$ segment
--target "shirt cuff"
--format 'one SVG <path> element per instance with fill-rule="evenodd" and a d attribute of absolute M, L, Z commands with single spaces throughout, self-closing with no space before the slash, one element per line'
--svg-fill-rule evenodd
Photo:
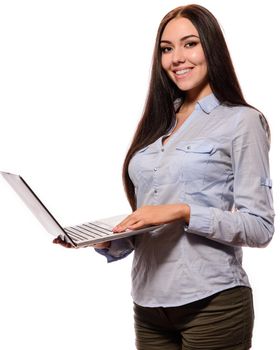
<path fill-rule="evenodd" d="M 132 242 L 130 238 L 123 238 L 125 239 L 120 239 L 111 241 L 111 245 L 110 248 L 98 249 L 95 248 L 95 251 L 100 254 L 106 257 L 108 263 L 116 261 L 124 258 L 130 254 L 134 249 Z"/>
<path fill-rule="evenodd" d="M 213 218 L 211 214 L 211 208 L 197 205 L 190 205 L 190 214 L 189 225 L 185 227 L 185 231 L 198 234 L 202 236 L 207 236 L 213 233 Z"/>

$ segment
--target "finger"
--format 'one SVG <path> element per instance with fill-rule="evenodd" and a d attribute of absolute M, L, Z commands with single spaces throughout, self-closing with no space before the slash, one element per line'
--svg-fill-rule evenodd
<path fill-rule="evenodd" d="M 133 220 L 133 214 L 131 214 L 128 216 L 123 220 L 114 227 L 116 227 L 120 228 L 121 227 L 126 227 L 131 220 Z"/>
<path fill-rule="evenodd" d="M 112 231 L 115 233 L 120 233 L 126 231 L 130 227 L 138 222 L 139 221 L 134 218 L 132 218 L 130 219 L 125 221 L 119 224 L 115 227 L 114 227 Z"/>
<path fill-rule="evenodd" d="M 139 221 L 133 224 L 128 226 L 128 229 L 131 230 L 135 230 L 143 228 L 147 226 L 144 221 Z"/>
<path fill-rule="evenodd" d="M 58 236 L 58 237 L 53 240 L 54 245 L 55 244 L 58 244 L 66 248 L 73 248 L 72 244 L 64 241 L 65 240 L 60 239 L 62 238 Z"/>
<path fill-rule="evenodd" d="M 63 242 L 60 237 L 56 237 L 53 241 L 54 244 L 61 244 Z"/>
<path fill-rule="evenodd" d="M 67 248 L 73 248 L 73 245 L 70 243 L 65 243 L 63 246 Z"/>

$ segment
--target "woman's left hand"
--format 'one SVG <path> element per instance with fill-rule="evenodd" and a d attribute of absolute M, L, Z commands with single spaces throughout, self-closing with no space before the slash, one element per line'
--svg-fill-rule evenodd
<path fill-rule="evenodd" d="M 139 229 L 144 227 L 163 224 L 182 219 L 188 223 L 189 220 L 190 210 L 189 206 L 186 204 L 168 204 L 166 205 L 154 205 L 144 206 L 138 209 L 131 214 L 115 227 L 113 228 L 113 232 L 117 233 L 122 232 L 128 229 L 133 230 Z"/>

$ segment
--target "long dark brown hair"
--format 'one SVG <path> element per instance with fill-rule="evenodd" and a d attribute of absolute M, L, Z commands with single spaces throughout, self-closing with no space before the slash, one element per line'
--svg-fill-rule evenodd
<path fill-rule="evenodd" d="M 217 20 L 210 11 L 201 6 L 193 4 L 176 8 L 168 13 L 162 20 L 159 26 L 154 49 L 150 83 L 144 111 L 135 133 L 130 147 L 125 158 L 123 168 L 123 179 L 125 191 L 130 204 L 134 211 L 136 208 L 136 203 L 134 186 L 128 174 L 128 166 L 131 159 L 136 152 L 142 148 L 152 143 L 167 132 L 176 118 L 174 105 L 174 101 L 179 98 L 183 100 L 186 93 L 178 89 L 176 85 L 172 82 L 163 69 L 161 63 L 161 58 L 160 41 L 164 30 L 169 21 L 175 18 L 182 17 L 190 20 L 198 32 L 207 63 L 209 84 L 215 96 L 222 104 L 232 106 L 241 105 L 250 106 L 245 100 L 236 75 L 229 52 L 221 29 Z"/>

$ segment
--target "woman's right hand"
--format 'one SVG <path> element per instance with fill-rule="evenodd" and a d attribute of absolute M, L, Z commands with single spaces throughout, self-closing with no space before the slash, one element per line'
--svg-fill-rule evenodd
<path fill-rule="evenodd" d="M 70 243 L 69 243 L 64 240 L 59 236 L 57 237 L 53 240 L 54 245 L 55 244 L 59 244 L 64 247 L 69 248 L 74 248 L 74 246 Z"/>
<path fill-rule="evenodd" d="M 74 248 L 74 246 L 72 244 L 65 241 L 59 236 L 53 240 L 54 245 L 55 244 L 59 244 L 64 247 L 69 248 Z M 96 249 L 105 249 L 110 247 L 111 243 L 109 240 L 108 242 L 106 242 L 98 243 L 87 246 L 88 247 L 92 247 Z"/>
<path fill-rule="evenodd" d="M 105 242 L 93 244 L 93 247 L 96 249 L 109 249 L 111 245 L 111 241 L 106 241 L 108 242 Z"/>

